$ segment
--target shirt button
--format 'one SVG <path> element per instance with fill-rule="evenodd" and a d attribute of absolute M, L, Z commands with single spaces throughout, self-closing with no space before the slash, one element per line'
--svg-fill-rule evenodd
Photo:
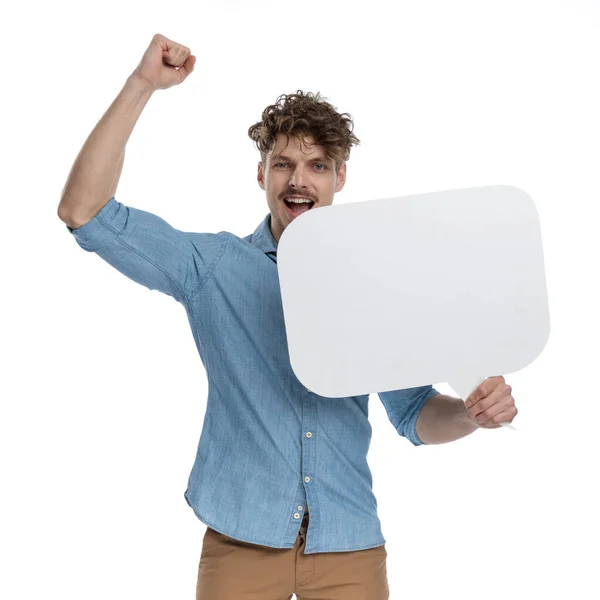
<path fill-rule="evenodd" d="M 305 477 L 305 481 L 306 483 L 310 482 L 310 477 L 306 476 L 308 477 Z"/>
<path fill-rule="evenodd" d="M 294 516 L 295 519 L 299 519 L 300 518 L 300 514 L 299 513 L 295 513 Z"/>
<path fill-rule="evenodd" d="M 304 508 L 302 506 L 298 506 L 298 510 L 302 511 L 301 510 Z"/>
<path fill-rule="evenodd" d="M 311 438 L 312 437 L 312 433 L 311 432 L 307 432 L 306 435 L 307 438 Z"/>

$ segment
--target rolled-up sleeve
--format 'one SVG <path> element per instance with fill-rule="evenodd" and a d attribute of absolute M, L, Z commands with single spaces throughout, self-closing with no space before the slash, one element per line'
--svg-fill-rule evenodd
<path fill-rule="evenodd" d="M 400 435 L 407 438 L 413 445 L 418 446 L 424 443 L 419 438 L 416 431 L 416 423 L 421 410 L 428 399 L 440 393 L 430 385 L 378 393 L 379 396 L 385 408 L 389 419 Z"/>
<path fill-rule="evenodd" d="M 198 292 L 211 276 L 227 245 L 229 235 L 225 232 L 215 233 L 196 233 L 177 230 L 163 219 L 151 213 L 121 204 L 113 196 L 97 215 L 81 227 L 74 229 L 66 225 L 82 249 L 96 254 L 127 277 L 151 290 L 157 290 L 170 296 L 183 304 Z"/>

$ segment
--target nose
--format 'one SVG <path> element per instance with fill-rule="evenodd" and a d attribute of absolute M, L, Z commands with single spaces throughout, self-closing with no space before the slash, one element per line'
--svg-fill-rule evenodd
<path fill-rule="evenodd" d="M 303 187 L 301 188 L 306 188 L 305 182 L 306 178 L 302 169 L 303 168 L 298 165 L 294 170 L 291 175 L 289 183 L 291 187 L 298 188 Z"/>

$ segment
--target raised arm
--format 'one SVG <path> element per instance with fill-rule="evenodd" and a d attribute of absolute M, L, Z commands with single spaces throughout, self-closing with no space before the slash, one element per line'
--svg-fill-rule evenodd
<path fill-rule="evenodd" d="M 124 160 L 125 146 L 145 105 L 154 91 L 181 83 L 193 69 L 195 60 L 188 48 L 157 34 L 146 51 L 139 65 L 128 79 L 123 89 L 92 132 L 78 155 L 62 193 L 58 214 L 81 248 L 94 253 L 132 280 L 150 289 L 164 292 L 185 305 L 205 285 L 226 249 L 228 236 L 224 234 L 185 232 L 172 226 L 159 216 L 118 201 L 115 194 Z"/>
<path fill-rule="evenodd" d="M 129 77 L 121 91 L 90 134 L 75 160 L 63 190 L 57 212 L 60 219 L 73 229 L 81 227 L 95 216 L 115 194 L 124 160 L 125 146 L 143 110 L 154 91 L 167 88 L 182 82 L 193 70 L 195 58 L 187 47 L 173 42 L 160 34 L 155 34 L 139 65 Z"/>

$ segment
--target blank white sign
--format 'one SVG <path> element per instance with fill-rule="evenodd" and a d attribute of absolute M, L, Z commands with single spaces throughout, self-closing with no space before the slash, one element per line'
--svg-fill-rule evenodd
<path fill-rule="evenodd" d="M 321 207 L 298 216 L 284 231 L 278 245 L 278 268 L 291 366 L 302 385 L 325 397 L 345 397 L 447 382 L 464 398 L 487 376 L 509 374 L 525 367 L 541 353 L 549 337 L 549 315 L 539 219 L 533 201 L 523 190 L 510 186 L 489 186 Z"/>

